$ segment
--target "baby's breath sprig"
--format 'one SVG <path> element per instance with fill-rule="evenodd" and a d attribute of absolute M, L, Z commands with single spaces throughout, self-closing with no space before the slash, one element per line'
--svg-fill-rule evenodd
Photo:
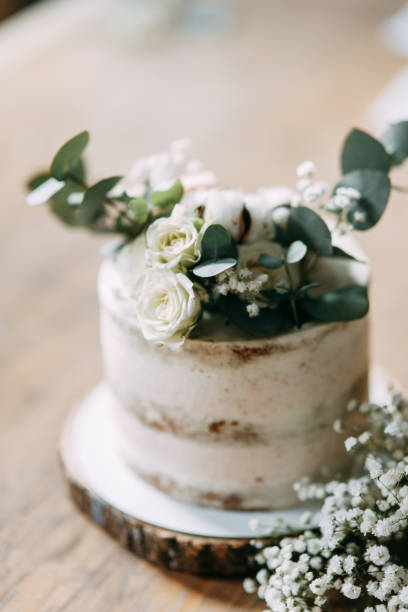
<path fill-rule="evenodd" d="M 302 534 L 286 536 L 277 544 L 259 549 L 255 556 L 260 568 L 255 579 L 245 579 L 244 588 L 249 592 L 257 592 L 273 612 L 333 611 L 333 598 L 346 605 L 347 600 L 357 610 L 368 612 L 406 612 L 408 608 L 408 557 L 403 544 L 408 528 L 408 401 L 395 392 L 387 404 L 362 403 L 359 407 L 354 401 L 349 404 L 348 411 L 361 415 L 355 434 L 345 440 L 346 451 L 356 453 L 363 465 L 361 475 L 342 481 L 333 481 L 326 483 L 313 483 L 306 479 L 296 484 L 295 489 L 300 500 L 321 500 L 322 506 L 315 518 L 318 530 L 305 529 Z M 335 422 L 335 430 L 341 432 L 341 423 Z"/>

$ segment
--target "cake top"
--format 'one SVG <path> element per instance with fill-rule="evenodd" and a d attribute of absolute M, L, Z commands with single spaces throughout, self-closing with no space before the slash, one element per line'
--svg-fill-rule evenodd
<path fill-rule="evenodd" d="M 354 230 L 366 231 L 377 223 L 385 210 L 391 190 L 390 170 L 408 157 L 408 120 L 390 125 L 379 141 L 361 130 L 353 129 L 346 138 L 341 153 L 341 179 L 331 188 L 318 178 L 314 162 L 306 161 L 297 166 L 297 180 L 294 188 L 284 186 L 264 187 L 251 194 L 239 189 L 218 189 L 215 174 L 191 156 L 190 141 L 174 141 L 168 152 L 137 160 L 127 175 L 108 177 L 88 186 L 82 156 L 89 139 L 88 132 L 82 132 L 63 145 L 53 159 L 50 170 L 30 180 L 29 204 L 35 205 L 49 202 L 52 212 L 67 225 L 121 236 L 108 253 L 116 263 L 130 304 L 143 336 L 152 343 L 179 348 L 191 331 L 199 335 L 201 321 L 212 314 L 253 336 L 268 337 L 285 332 L 311 321 L 328 322 L 353 320 L 365 316 L 369 308 L 366 285 L 367 275 L 359 271 L 358 256 L 349 249 L 347 236 Z"/>

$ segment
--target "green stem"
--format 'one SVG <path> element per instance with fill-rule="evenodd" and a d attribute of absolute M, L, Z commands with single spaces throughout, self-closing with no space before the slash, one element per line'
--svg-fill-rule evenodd
<path fill-rule="evenodd" d="M 408 187 L 405 187 L 392 184 L 391 187 L 395 190 L 404 193 L 408 193 Z"/>
<path fill-rule="evenodd" d="M 298 329 L 300 328 L 299 318 L 298 316 L 295 299 L 294 296 L 294 290 L 292 281 L 288 264 L 287 263 L 285 259 L 284 266 L 285 264 L 285 269 L 288 277 L 290 288 L 290 304 L 291 308 L 295 321 L 295 323 Z"/>

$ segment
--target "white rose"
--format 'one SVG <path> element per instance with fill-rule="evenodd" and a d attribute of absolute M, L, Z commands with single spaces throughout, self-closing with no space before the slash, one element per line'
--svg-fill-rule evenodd
<path fill-rule="evenodd" d="M 181 207 L 176 205 L 171 216 L 167 218 L 160 218 L 153 222 L 148 228 L 146 232 L 146 241 L 147 247 L 145 256 L 147 265 L 154 268 L 164 268 L 171 269 L 180 265 L 189 267 L 199 261 L 201 254 L 200 235 L 199 230 L 202 222 L 198 218 L 185 216 Z"/>
<path fill-rule="evenodd" d="M 159 270 L 147 270 L 139 279 L 132 296 L 136 299 L 136 312 L 138 324 L 145 339 L 159 345 L 166 345 L 173 349 L 177 349 L 183 344 L 186 337 L 199 318 L 201 311 L 201 303 L 192 283 L 184 274 L 174 272 L 170 270 Z"/>
<path fill-rule="evenodd" d="M 265 240 L 262 240 L 256 243 L 240 245 L 238 247 L 239 260 L 238 263 L 240 269 L 247 268 L 252 272 L 254 280 L 260 275 L 265 273 L 268 277 L 268 281 L 263 286 L 264 289 L 270 289 L 274 288 L 289 289 L 290 285 L 287 268 L 283 265 L 275 269 L 269 269 L 259 264 L 259 258 L 261 254 L 266 254 L 281 259 L 285 259 L 285 249 L 278 243 Z M 297 287 L 300 281 L 299 264 L 290 264 L 288 267 L 293 288 Z"/>
<path fill-rule="evenodd" d="M 206 223 L 215 224 L 220 224 L 229 231 L 233 238 L 237 241 L 242 230 L 242 213 L 244 206 L 244 197 L 241 191 L 233 190 L 210 190 L 206 192 L 204 204 L 205 208 L 204 215 L 204 219 Z"/>

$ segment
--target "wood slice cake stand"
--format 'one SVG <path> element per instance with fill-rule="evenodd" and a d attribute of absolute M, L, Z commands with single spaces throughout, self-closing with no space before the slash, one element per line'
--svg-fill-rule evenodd
<path fill-rule="evenodd" d="M 199 575 L 228 576 L 244 575 L 252 570 L 255 550 L 249 541 L 255 537 L 249 526 L 249 520 L 255 519 L 266 526 L 279 517 L 296 528 L 300 526 L 300 516 L 307 508 L 278 511 L 235 511 L 201 507 L 176 500 L 156 489 L 138 477 L 121 458 L 115 447 L 115 426 L 106 401 L 106 388 L 100 383 L 71 414 L 64 425 L 60 446 L 60 457 L 70 496 L 78 508 L 122 545 L 137 555 L 165 568 Z M 373 401 L 382 401 L 386 395 L 386 377 L 376 370 L 370 394 Z"/>

